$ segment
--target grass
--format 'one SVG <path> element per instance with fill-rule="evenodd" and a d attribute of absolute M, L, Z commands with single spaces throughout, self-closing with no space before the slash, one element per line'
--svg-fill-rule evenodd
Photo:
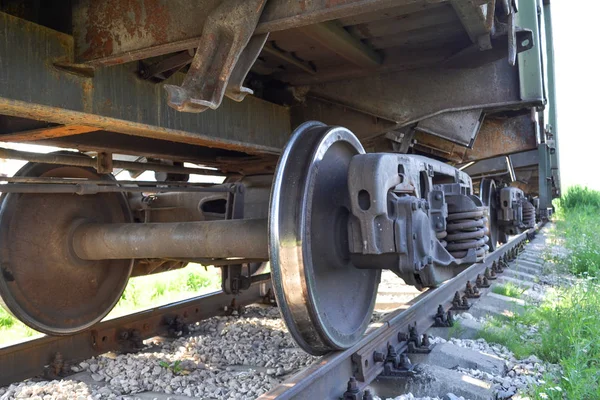
<path fill-rule="evenodd" d="M 509 283 L 494 285 L 492 288 L 492 292 L 501 295 L 514 298 L 520 298 L 526 289 L 524 289 L 516 285 L 511 282 L 507 282 Z"/>
<path fill-rule="evenodd" d="M 600 273 L 600 192 L 576 186 L 569 189 L 557 204 L 558 211 L 557 230 L 564 239 L 565 245 L 570 252 L 565 264 L 573 274 L 584 277 L 588 276 L 597 277 Z"/>
<path fill-rule="evenodd" d="M 202 266 L 195 264 L 190 264 L 184 269 L 146 276 L 133 278 L 129 282 L 119 302 L 107 317 L 109 319 L 165 304 L 182 300 L 193 296 L 220 290 L 220 269 L 210 267 L 206 269 Z M 0 307 L 0 345 L 3 345 L 39 335 L 39 333 L 23 324 Z"/>
<path fill-rule="evenodd" d="M 480 335 L 488 341 L 505 345 L 519 358 L 525 358 L 533 354 L 545 361 L 560 365 L 563 373 L 555 374 L 548 373 L 541 385 L 530 388 L 529 396 L 534 399 L 600 399 L 600 303 L 600 215 L 600 193 L 579 187 L 569 189 L 558 204 L 556 231 L 557 235 L 563 238 L 563 243 L 570 253 L 560 261 L 567 265 L 571 273 L 581 278 L 577 283 L 570 287 L 554 288 L 539 306 L 527 307 L 523 313 L 509 318 L 492 319 Z M 537 327 L 537 332 L 529 333 L 532 326 Z"/>

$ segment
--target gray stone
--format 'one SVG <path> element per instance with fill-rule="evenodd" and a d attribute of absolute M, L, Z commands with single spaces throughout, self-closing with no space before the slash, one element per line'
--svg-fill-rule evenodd
<path fill-rule="evenodd" d="M 460 400 L 460 398 L 452 393 L 448 393 L 441 399 L 444 400 Z"/>
<path fill-rule="evenodd" d="M 486 317 L 491 315 L 496 316 L 509 316 L 523 312 L 523 302 L 522 300 L 500 295 L 490 292 L 488 294 L 480 299 L 469 309 L 469 313 L 478 318 Z"/>
<path fill-rule="evenodd" d="M 449 393 L 472 400 L 488 400 L 494 397 L 491 384 L 458 372 L 434 365 L 423 364 L 417 367 L 418 371 L 414 377 L 406 378 L 378 378 L 371 385 L 380 398 L 395 397 L 400 393 L 411 393 L 416 397 L 441 397 Z"/>
<path fill-rule="evenodd" d="M 505 372 L 505 362 L 498 357 L 459 347 L 451 343 L 446 343 L 442 344 L 437 344 L 429 354 L 415 354 L 410 356 L 412 363 L 426 364 L 430 364 L 450 369 L 454 369 L 458 367 L 469 369 L 474 369 L 496 375 L 503 375 Z"/>

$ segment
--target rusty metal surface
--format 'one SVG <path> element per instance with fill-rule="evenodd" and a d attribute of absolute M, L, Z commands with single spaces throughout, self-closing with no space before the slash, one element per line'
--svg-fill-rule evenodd
<path fill-rule="evenodd" d="M 489 0 L 485 1 L 477 0 L 451 0 L 452 7 L 453 7 L 461 21 L 470 38 L 473 43 L 478 43 L 481 37 L 492 32 L 494 21 L 494 16 L 495 0 Z"/>
<path fill-rule="evenodd" d="M 27 141 L 31 141 L 49 139 L 67 136 L 77 135 L 100 130 L 98 128 L 79 125 L 60 125 L 52 127 L 26 131 L 16 132 L 16 133 L 0 135 L 0 141 L 14 142 Z"/>
<path fill-rule="evenodd" d="M 165 54 L 198 46 L 206 16 L 220 4 L 221 0 L 193 1 L 126 0 L 114 0 L 104 1 L 84 0 L 75 2 L 73 8 L 73 33 L 75 40 L 75 58 L 77 62 L 96 60 L 103 65 L 117 64 L 148 57 L 147 48 L 156 47 L 154 55 Z M 190 38 L 190 34 L 194 38 L 192 46 L 174 46 L 172 43 Z M 187 14 L 188 18 L 181 18 Z"/>
<path fill-rule="evenodd" d="M 68 243 L 72 225 L 78 218 L 109 223 L 131 223 L 133 219 L 125 196 L 121 193 L 107 193 L 81 197 L 70 194 L 54 194 L 50 196 L 38 194 L 4 193 L 1 200 L 0 227 L 2 270 L 0 277 L 0 301 L 17 319 L 36 330 L 53 335 L 67 335 L 89 328 L 106 316 L 120 298 L 125 288 L 133 266 L 132 260 L 109 260 L 86 262 L 73 256 Z M 46 164 L 28 163 L 17 172 L 16 176 L 30 177 L 99 179 L 114 180 L 111 176 L 99 175 L 89 168 L 69 167 Z"/>
<path fill-rule="evenodd" d="M 497 260 L 527 238 L 527 232 L 516 236 L 488 256 L 484 262 L 471 265 L 452 280 L 437 288 L 424 293 L 407 303 L 407 307 L 390 314 L 375 328 L 367 332 L 361 341 L 351 348 L 341 352 L 333 352 L 321 358 L 318 362 L 290 378 L 259 398 L 259 400 L 282 399 L 304 399 L 313 398 L 337 400 L 344 393 L 347 381 L 350 376 L 361 376 L 364 380 L 358 382 L 358 388 L 362 390 L 383 371 L 383 363 L 375 361 L 373 356 L 376 351 L 386 355 L 388 344 L 399 345 L 399 333 L 407 334 L 409 325 L 416 326 L 417 332 L 423 332 L 434 324 L 434 318 L 438 305 L 443 304 L 447 310 L 455 293 L 464 289 L 466 281 L 473 281 Z"/>
<path fill-rule="evenodd" d="M 28 161 L 40 163 L 94 168 L 98 165 L 95 158 L 83 157 L 77 153 L 70 152 L 52 153 L 45 154 L 0 148 L 0 158 Z M 125 169 L 135 171 L 153 171 L 180 174 L 191 174 L 204 175 L 225 176 L 219 171 L 203 168 L 191 168 L 165 164 L 152 163 L 150 162 L 146 163 L 127 161 L 114 160 L 111 165 L 115 168 Z"/>
<path fill-rule="evenodd" d="M 125 65 L 99 69 L 93 78 L 86 78 L 61 71 L 52 67 L 50 60 L 69 60 L 73 50 L 73 41 L 72 37 L 8 15 L 0 12 L 0 35 L 6 38 L 0 44 L 0 83 L 0 114 L 64 124 L 86 125 L 131 135 L 253 153 L 276 153 L 282 147 L 290 133 L 289 112 L 286 108 L 251 97 L 240 103 L 226 100 L 218 110 L 200 114 L 181 114 L 167 106 L 162 89 L 150 82 L 140 81 L 135 74 L 135 66 Z M 183 78 L 177 74 L 169 79 L 170 83 L 181 84 Z"/>
<path fill-rule="evenodd" d="M 362 78 L 328 83 L 312 86 L 310 94 L 397 122 L 402 126 L 445 111 L 455 111 L 482 108 L 486 111 L 512 107 L 520 108 L 524 106 L 520 96 L 518 70 L 509 66 L 504 59 L 479 68 L 458 70 L 437 68 L 406 71 L 401 74 L 387 74 L 370 76 Z"/>
<path fill-rule="evenodd" d="M 481 109 L 472 109 L 474 110 L 457 111 L 438 114 L 423 120 L 419 121 L 415 128 L 416 130 L 428 133 L 432 135 L 441 137 L 462 145 L 468 148 L 472 146 L 479 131 L 483 117 Z"/>
<path fill-rule="evenodd" d="M 486 118 L 483 122 L 477 138 L 472 149 L 466 150 L 463 160 L 464 162 L 485 159 L 500 155 L 520 152 L 536 148 L 536 141 L 534 125 L 528 115 L 509 118 Z"/>
<path fill-rule="evenodd" d="M 507 175 L 509 174 L 507 162 L 507 156 L 500 156 L 478 161 L 464 169 L 464 171 L 474 178 L 479 178 L 483 176 L 492 176 Z M 535 166 L 539 163 L 539 158 L 537 149 L 516 153 L 509 155 L 512 166 L 515 170 Z"/>
<path fill-rule="evenodd" d="M 116 223 L 110 224 L 96 223 L 88 219 L 73 232 L 73 250 L 82 260 L 131 259 L 161 258 L 178 259 L 241 258 L 265 261 L 269 259 L 268 246 L 267 219 L 233 219 L 229 220 L 178 222 L 123 224 Z"/>
<path fill-rule="evenodd" d="M 252 36 L 266 0 L 222 0 L 218 6 L 207 14 L 202 33 L 202 38 L 199 42 L 194 58 L 184 80 L 181 85 L 165 85 L 164 87 L 168 94 L 168 105 L 179 111 L 198 112 L 218 108 L 226 92 L 231 75 L 237 70 L 236 87 L 232 87 L 228 92 L 229 97 L 233 96 L 235 101 L 240 101 L 248 94 L 253 94 L 252 90 L 241 86 L 246 75 L 267 39 L 267 35 L 262 35 L 251 41 Z M 243 62 L 238 65 L 240 57 Z"/>
<path fill-rule="evenodd" d="M 221 0 L 198 1 L 172 0 L 165 2 L 154 0 L 112 0 L 100 2 L 89 0 L 78 1 L 73 9 L 74 33 L 76 40 L 76 61 L 102 65 L 112 65 L 188 49 L 196 46 L 200 41 L 205 21 L 204 17 L 217 8 Z M 255 32 L 259 34 L 296 28 L 322 22 L 343 18 L 348 18 L 367 13 L 381 12 L 402 6 L 411 9 L 424 8 L 431 4 L 439 3 L 446 0 L 320 0 L 316 1 L 272 0 L 267 3 Z"/>
<path fill-rule="evenodd" d="M 352 131 L 363 143 L 372 137 L 380 135 L 395 128 L 396 124 L 391 121 L 343 107 L 336 104 L 315 98 L 290 108 L 292 124 L 294 128 L 305 122 L 310 120 L 321 121 L 328 125 L 343 126 Z"/>
<path fill-rule="evenodd" d="M 218 315 L 226 315 L 226 309 L 234 298 L 237 305 L 246 305 L 259 302 L 270 288 L 270 282 L 263 282 L 253 285 L 249 289 L 236 296 L 227 295 L 222 293 L 213 293 L 185 300 L 123 317 L 102 322 L 92 329 L 71 336 L 61 337 L 47 336 L 6 347 L 0 348 L 0 365 L 11 367 L 2 369 L 0 376 L 0 387 L 28 378 L 41 375 L 47 370 L 46 366 L 60 353 L 67 365 L 111 351 L 128 350 L 120 339 L 120 333 L 136 330 L 142 339 L 168 334 L 167 320 L 172 320 L 178 317 L 185 323 L 191 323 Z"/>
<path fill-rule="evenodd" d="M 314 40 L 327 49 L 331 51 L 350 63 L 360 67 L 370 69 L 375 68 L 381 65 L 383 61 L 383 57 L 381 53 L 376 52 L 375 49 L 369 46 L 344 29 L 342 26 L 335 22 L 324 22 L 322 23 L 310 25 L 301 29 L 301 32 Z"/>
<path fill-rule="evenodd" d="M 415 136 L 417 143 L 415 147 L 422 152 L 439 156 L 456 163 L 463 163 L 491 158 L 497 156 L 520 152 L 536 148 L 534 127 L 528 115 L 523 115 L 510 118 L 485 117 L 472 148 L 466 148 L 441 137 L 437 137 L 418 131 Z"/>

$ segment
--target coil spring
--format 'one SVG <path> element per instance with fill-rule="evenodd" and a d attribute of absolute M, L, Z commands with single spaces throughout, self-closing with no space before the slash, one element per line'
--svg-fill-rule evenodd
<path fill-rule="evenodd" d="M 477 261 L 481 261 L 489 249 L 487 243 L 489 239 L 488 236 L 486 211 L 486 207 L 478 207 L 470 211 L 452 212 L 448 213 L 446 231 L 438 233 L 444 233 L 445 239 L 442 243 L 454 258 L 459 259 L 466 257 L 470 249 L 474 249 Z"/>
<path fill-rule="evenodd" d="M 533 227 L 535 224 L 535 207 L 528 201 L 524 199 L 522 201 L 522 210 L 523 224 L 527 227 Z"/>

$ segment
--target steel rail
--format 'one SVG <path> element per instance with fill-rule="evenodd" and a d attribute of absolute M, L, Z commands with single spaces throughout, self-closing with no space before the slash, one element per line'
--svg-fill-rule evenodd
<path fill-rule="evenodd" d="M 355 376 L 360 390 L 364 390 L 383 370 L 383 362 L 378 362 L 373 359 L 374 352 L 387 353 L 388 343 L 397 347 L 402 343 L 399 339 L 399 334 L 407 334 L 409 325 L 416 326 L 417 332 L 424 332 L 433 325 L 438 305 L 442 305 L 444 310 L 448 310 L 455 293 L 463 291 L 467 281 L 474 282 L 478 274 L 483 274 L 485 270 L 515 247 L 526 239 L 528 234 L 539 228 L 535 228 L 514 237 L 507 243 L 488 255 L 484 262 L 471 265 L 456 276 L 439 287 L 428 291 L 411 300 L 402 309 L 392 313 L 380 322 L 371 326 L 360 342 L 347 350 L 326 354 L 316 363 L 293 376 L 257 399 L 259 400 L 278 399 L 282 400 L 315 398 L 337 400 L 341 398 L 350 377 Z"/>
<path fill-rule="evenodd" d="M 219 315 L 226 315 L 234 307 L 243 306 L 259 302 L 267 295 L 271 287 L 270 281 L 260 281 L 238 295 L 229 295 L 222 292 L 216 292 L 102 322 L 90 329 L 70 336 L 47 336 L 0 348 L 0 387 L 32 377 L 43 375 L 49 378 L 56 378 L 54 370 L 62 365 L 67 366 L 79 361 L 111 351 L 128 351 L 139 350 L 135 343 L 152 337 L 167 335 L 183 323 L 188 324 Z"/>

